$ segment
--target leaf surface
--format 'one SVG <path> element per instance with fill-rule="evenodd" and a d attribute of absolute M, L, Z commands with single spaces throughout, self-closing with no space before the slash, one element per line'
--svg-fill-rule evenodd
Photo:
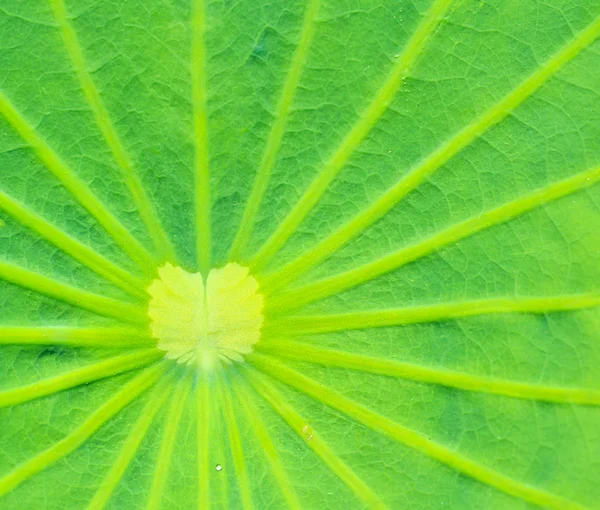
<path fill-rule="evenodd" d="M 436 0 L 178 1 L 7 0 L 0 11 L 0 509 L 319 508 L 409 508 L 570 509 L 597 508 L 600 497 L 600 263 L 600 5 L 590 0 Z M 252 354 L 212 372 L 165 359 L 150 331 L 148 287 L 166 262 L 203 275 L 232 261 L 248 267 L 266 301 L 261 336 Z"/>

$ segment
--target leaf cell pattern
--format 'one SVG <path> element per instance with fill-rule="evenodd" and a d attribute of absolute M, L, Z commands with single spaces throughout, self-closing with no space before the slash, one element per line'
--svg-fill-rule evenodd
<path fill-rule="evenodd" d="M 599 242 L 600 212 L 600 6 L 590 1 L 310 0 L 233 3 L 223 0 L 120 2 L 37 0 L 0 6 L 0 112 L 1 315 L 0 320 L 0 508 L 382 508 L 595 508 L 600 497 Z M 232 262 L 248 266 L 266 300 L 260 341 L 245 359 L 208 372 L 167 359 L 149 330 L 149 287 L 161 267 L 169 263 L 203 275 Z"/>

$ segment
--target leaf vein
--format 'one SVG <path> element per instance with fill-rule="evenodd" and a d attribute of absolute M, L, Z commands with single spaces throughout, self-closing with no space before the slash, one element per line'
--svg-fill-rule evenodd
<path fill-rule="evenodd" d="M 280 381 L 345 414 L 354 420 L 366 426 L 422 453 L 459 472 L 508 494 L 533 504 L 558 510 L 584 510 L 583 506 L 557 495 L 518 481 L 482 464 L 462 455 L 451 449 L 430 439 L 418 432 L 403 426 L 381 415 L 319 383 L 291 369 L 283 364 L 260 355 L 252 355 L 252 363 L 275 380 Z"/>
<path fill-rule="evenodd" d="M 155 245 L 159 249 L 161 256 L 175 263 L 176 259 L 175 252 L 162 227 L 155 210 L 145 190 L 138 174 L 135 170 L 130 156 L 123 145 L 110 117 L 92 77 L 87 70 L 84 56 L 75 31 L 69 20 L 64 0 L 50 0 L 60 28 L 60 32 L 85 96 L 88 101 L 96 119 L 98 125 L 112 153 L 115 160 L 122 171 L 127 185 Z"/>
<path fill-rule="evenodd" d="M 301 286 L 278 295 L 273 308 L 278 311 L 298 307 L 304 304 L 322 299 L 366 282 L 435 252 L 449 245 L 493 226 L 506 222 L 530 211 L 593 185 L 600 180 L 600 166 L 551 184 L 519 198 L 454 225 L 428 238 L 371 262 L 331 277 Z"/>
<path fill-rule="evenodd" d="M 600 17 L 599 17 L 511 92 L 434 151 L 420 162 L 379 198 L 349 221 L 293 261 L 265 277 L 265 283 L 279 288 L 297 279 L 309 269 L 325 259 L 385 215 L 398 203 L 421 184 L 429 176 L 445 164 L 458 153 L 491 128 L 509 115 L 522 103 L 535 92 L 566 64 L 574 58 L 600 35 Z"/>

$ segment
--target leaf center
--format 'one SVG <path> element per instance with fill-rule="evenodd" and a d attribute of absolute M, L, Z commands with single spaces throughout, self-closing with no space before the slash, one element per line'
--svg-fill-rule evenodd
<path fill-rule="evenodd" d="M 210 371 L 222 363 L 243 362 L 243 355 L 251 353 L 254 345 L 259 341 L 264 318 L 263 314 L 264 300 L 257 281 L 249 272 L 248 268 L 232 262 L 224 267 L 211 269 L 205 281 L 200 273 L 190 273 L 181 268 L 168 264 L 159 269 L 158 276 L 147 289 L 151 297 L 148 310 L 153 338 L 158 340 L 157 347 L 165 352 L 165 357 L 187 365 Z"/>

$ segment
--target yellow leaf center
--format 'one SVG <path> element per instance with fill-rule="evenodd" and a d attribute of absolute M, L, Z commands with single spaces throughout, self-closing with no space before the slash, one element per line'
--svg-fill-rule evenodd
<path fill-rule="evenodd" d="M 157 347 L 165 352 L 165 357 L 186 364 L 209 370 L 217 366 L 222 362 L 243 361 L 243 355 L 252 352 L 254 345 L 259 341 L 263 318 L 264 298 L 259 292 L 259 285 L 247 268 L 231 262 L 222 268 L 210 270 L 205 283 L 200 273 L 190 273 L 178 267 L 167 264 L 158 270 L 159 277 L 147 288 L 151 298 L 148 311 L 151 322 L 151 333 L 158 341 Z"/>

